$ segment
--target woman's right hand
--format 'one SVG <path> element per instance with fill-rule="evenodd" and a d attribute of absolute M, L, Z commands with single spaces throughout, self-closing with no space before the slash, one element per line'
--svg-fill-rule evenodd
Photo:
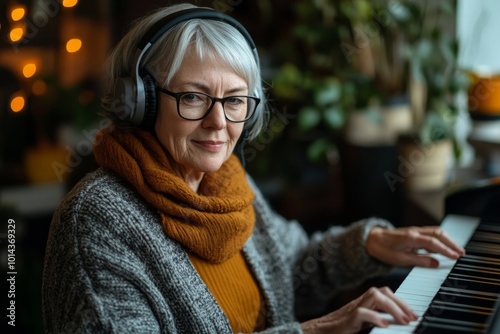
<path fill-rule="evenodd" d="M 389 287 L 377 288 L 372 287 L 361 296 L 347 304 L 341 308 L 322 317 L 301 323 L 302 330 L 305 334 L 342 333 L 356 333 L 368 326 L 386 327 L 392 322 L 382 315 L 380 312 L 386 313 L 392 316 L 395 323 L 405 325 L 412 321 L 417 320 L 418 316 L 413 312 L 409 306 L 393 294 Z"/>

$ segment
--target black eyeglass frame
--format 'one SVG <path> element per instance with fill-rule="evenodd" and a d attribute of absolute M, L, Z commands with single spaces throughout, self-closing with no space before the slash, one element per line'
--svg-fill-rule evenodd
<path fill-rule="evenodd" d="M 157 89 L 161 92 L 173 97 L 176 99 L 177 111 L 178 115 L 185 120 L 196 121 L 206 118 L 213 108 L 216 102 L 221 102 L 223 109 L 225 118 L 229 121 L 233 123 L 240 123 L 245 122 L 251 119 L 255 113 L 258 106 L 261 101 L 259 98 L 253 96 L 239 95 L 230 96 L 222 98 L 213 97 L 205 93 L 192 91 L 182 92 L 176 93 L 163 88 L 157 85 Z M 203 95 L 209 98 L 212 102 L 210 106 L 204 114 L 199 118 L 194 119 L 185 117 L 181 115 L 180 110 L 180 98 L 187 94 L 198 94 Z M 242 97 L 251 99 L 255 101 L 255 106 L 250 116 L 242 120 L 235 120 L 229 119 L 227 115 L 224 107 L 224 103 L 228 100 L 234 98 L 244 98 Z"/>

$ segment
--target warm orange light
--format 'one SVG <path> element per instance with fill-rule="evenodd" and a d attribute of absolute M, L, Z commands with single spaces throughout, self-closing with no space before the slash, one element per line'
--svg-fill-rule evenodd
<path fill-rule="evenodd" d="M 25 15 L 25 9 L 21 7 L 17 7 L 19 8 L 14 8 L 11 13 L 11 17 L 13 21 L 18 21 L 22 19 Z"/>
<path fill-rule="evenodd" d="M 37 80 L 33 83 L 32 87 L 32 91 L 34 95 L 39 96 L 44 95 L 47 90 L 47 84 L 42 80 Z"/>
<path fill-rule="evenodd" d="M 78 2 L 78 0 L 63 0 L 62 4 L 63 4 L 64 7 L 69 7 L 67 8 L 75 6 Z"/>
<path fill-rule="evenodd" d="M 36 73 L 37 68 L 35 64 L 31 63 L 27 64 L 26 64 L 23 69 L 23 74 L 26 78 L 30 78 L 31 77 Z"/>
<path fill-rule="evenodd" d="M 82 41 L 80 39 L 74 38 L 76 39 L 70 39 L 66 44 L 66 48 L 67 52 L 72 53 L 76 52 L 80 49 L 82 45 Z"/>
<path fill-rule="evenodd" d="M 12 42 L 16 42 L 20 40 L 23 36 L 24 32 L 22 28 L 13 28 L 10 33 L 10 38 Z"/>
<path fill-rule="evenodd" d="M 19 96 L 19 95 L 12 98 L 10 105 L 12 111 L 17 113 L 18 112 L 22 111 L 25 105 L 25 100 L 23 96 Z"/>

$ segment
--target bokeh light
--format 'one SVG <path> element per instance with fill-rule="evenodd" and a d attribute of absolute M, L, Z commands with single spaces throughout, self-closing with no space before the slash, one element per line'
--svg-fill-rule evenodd
<path fill-rule="evenodd" d="M 80 39 L 74 38 L 75 39 L 70 39 L 66 44 L 66 48 L 67 52 L 72 53 L 79 51 L 82 45 L 82 41 Z"/>
<path fill-rule="evenodd" d="M 14 8 L 11 13 L 11 17 L 13 21 L 18 21 L 22 19 L 25 15 L 25 9 L 21 7 L 16 7 L 18 8 Z"/>
<path fill-rule="evenodd" d="M 37 68 L 35 64 L 31 63 L 27 64 L 23 67 L 23 74 L 25 78 L 29 78 L 33 76 L 36 72 Z"/>
<path fill-rule="evenodd" d="M 23 37 L 24 31 L 22 28 L 13 28 L 10 33 L 10 38 L 12 42 L 16 42 L 20 40 Z"/>
<path fill-rule="evenodd" d="M 10 105 L 12 111 L 16 113 L 21 111 L 24 109 L 25 103 L 25 99 L 22 95 L 16 94 L 15 94 L 12 99 Z"/>
<path fill-rule="evenodd" d="M 78 2 L 78 0 L 63 0 L 63 3 L 62 1 L 63 6 L 68 8 L 71 7 L 75 6 Z"/>

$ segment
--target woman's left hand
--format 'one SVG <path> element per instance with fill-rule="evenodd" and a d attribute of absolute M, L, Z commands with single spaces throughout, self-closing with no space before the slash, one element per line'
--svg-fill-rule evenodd
<path fill-rule="evenodd" d="M 386 229 L 379 227 L 374 227 L 370 232 L 366 244 L 366 249 L 369 255 L 389 265 L 405 267 L 414 266 L 428 267 L 433 268 L 438 267 L 439 263 L 430 253 L 438 253 L 450 258 L 455 259 L 465 254 L 465 250 L 454 242 L 440 227 L 434 226 L 429 226 L 425 227 L 413 227 L 390 229 Z M 415 252 L 422 249 L 426 250 L 429 254 Z"/>

